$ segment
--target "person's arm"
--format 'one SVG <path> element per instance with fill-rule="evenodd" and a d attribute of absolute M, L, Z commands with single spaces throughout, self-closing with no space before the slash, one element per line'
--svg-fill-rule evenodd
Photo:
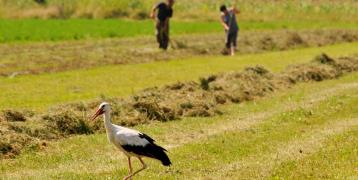
<path fill-rule="evenodd" d="M 225 23 L 225 18 L 224 20 L 225 16 L 222 12 L 220 19 L 220 21 L 225 30 L 229 30 L 229 26 Z"/>
<path fill-rule="evenodd" d="M 240 9 L 239 9 L 235 6 L 233 7 L 232 7 L 231 11 L 235 13 L 235 14 L 239 14 L 240 13 Z"/>
<path fill-rule="evenodd" d="M 155 19 L 155 15 L 158 8 L 158 5 L 154 5 L 152 9 L 150 14 L 150 18 Z"/>
<path fill-rule="evenodd" d="M 237 0 L 235 0 L 231 9 L 231 11 L 235 13 L 235 14 L 239 14 L 240 13 L 240 9 L 237 8 Z"/>

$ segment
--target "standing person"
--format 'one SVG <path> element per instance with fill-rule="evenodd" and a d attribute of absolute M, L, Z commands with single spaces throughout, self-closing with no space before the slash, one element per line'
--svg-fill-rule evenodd
<path fill-rule="evenodd" d="M 239 28 L 236 18 L 236 14 L 240 13 L 239 9 L 236 8 L 236 1 L 232 7 L 228 9 L 225 5 L 223 5 L 220 7 L 221 17 L 221 24 L 223 25 L 226 35 L 226 51 L 230 51 L 230 55 L 232 56 L 235 55 L 235 50 L 237 46 L 237 40 Z"/>
<path fill-rule="evenodd" d="M 173 14 L 173 10 L 172 8 L 174 4 L 174 0 L 166 0 L 165 2 L 161 2 L 156 5 L 152 8 L 151 15 L 150 13 L 151 18 L 156 19 L 156 35 L 157 41 L 159 44 L 159 48 L 166 50 L 167 50 L 169 42 L 169 20 L 172 16 Z M 155 16 L 156 12 L 158 14 Z"/>

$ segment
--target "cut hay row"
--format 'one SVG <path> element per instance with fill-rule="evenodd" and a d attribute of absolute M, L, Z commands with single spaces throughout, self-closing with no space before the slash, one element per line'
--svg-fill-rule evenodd
<path fill-rule="evenodd" d="M 147 37 L 127 39 L 115 39 L 92 41 L 78 41 L 50 43 L 12 44 L 4 44 L 0 45 L 0 76 L 14 77 L 18 75 L 31 74 L 39 74 L 49 72 L 57 72 L 115 64 L 123 64 L 146 63 L 156 61 L 179 59 L 183 59 L 194 56 L 203 55 L 212 56 L 220 54 L 224 47 L 224 39 L 223 34 L 206 34 L 202 35 L 188 35 L 173 37 L 172 42 L 172 50 L 168 53 L 157 50 L 157 44 L 154 38 Z M 336 30 L 328 29 L 326 30 L 283 31 L 245 32 L 240 34 L 238 45 L 238 50 L 240 54 L 257 53 L 271 51 L 279 51 L 298 48 L 322 46 L 340 43 L 353 42 L 358 42 L 358 30 Z"/>
<path fill-rule="evenodd" d="M 358 56 L 344 57 L 333 59 L 324 54 L 322 54 L 309 63 L 290 66 L 280 73 L 275 74 L 270 72 L 264 68 L 259 66 L 246 68 L 243 72 L 234 72 L 218 74 L 203 78 L 198 82 L 180 82 L 160 88 L 154 87 L 143 91 L 129 98 L 125 99 L 120 98 L 97 100 L 87 103 L 74 103 L 52 108 L 46 113 L 38 114 L 28 111 L 22 112 L 14 110 L 3 110 L 0 117 L 0 151 L 3 157 L 13 157 L 21 152 L 24 147 L 41 148 L 46 145 L 45 141 L 53 139 L 57 139 L 76 134 L 89 134 L 104 131 L 101 121 L 91 122 L 88 121 L 88 116 L 99 103 L 104 100 L 111 102 L 113 109 L 113 119 L 114 123 L 130 126 L 146 123 L 153 121 L 168 121 L 175 120 L 185 117 L 204 117 L 217 115 L 222 113 L 219 109 L 222 105 L 234 103 L 239 103 L 263 97 L 273 92 L 289 88 L 300 82 L 320 81 L 337 78 L 347 73 L 351 72 L 358 71 Z"/>

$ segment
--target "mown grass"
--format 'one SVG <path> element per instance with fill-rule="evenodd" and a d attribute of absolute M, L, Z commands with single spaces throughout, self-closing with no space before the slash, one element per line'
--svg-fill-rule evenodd
<path fill-rule="evenodd" d="M 272 175 L 276 178 L 288 178 L 292 177 L 305 178 L 304 174 L 319 174 L 323 177 L 329 178 L 340 177 L 345 178 L 354 177 L 356 165 L 354 161 L 343 161 L 355 157 L 355 141 L 350 141 L 346 139 L 356 139 L 357 126 L 348 126 L 341 132 L 327 136 L 319 133 L 321 140 L 312 145 L 301 147 L 304 152 L 308 149 L 313 149 L 312 153 L 301 155 L 297 152 L 287 153 L 284 159 L 275 159 L 276 155 L 280 155 L 278 149 L 285 149 L 298 141 L 306 142 L 305 140 L 323 129 L 334 130 L 336 126 L 347 119 L 358 117 L 358 112 L 354 109 L 358 104 L 356 82 L 358 74 L 356 73 L 337 80 L 326 81 L 321 83 L 302 84 L 292 89 L 261 100 L 225 107 L 226 115 L 212 118 L 187 118 L 182 120 L 165 123 L 155 123 L 136 127 L 157 139 L 163 146 L 178 145 L 168 150 L 173 163 L 172 169 L 166 170 L 158 162 L 151 160 L 146 160 L 151 167 L 136 177 L 142 179 L 164 179 L 223 178 L 266 178 Z M 0 166 L 0 177 L 5 178 L 58 178 L 67 179 L 90 178 L 121 178 L 127 174 L 126 158 L 108 143 L 104 133 L 90 136 L 79 136 L 50 144 L 45 150 L 38 152 L 29 151 L 12 160 L 3 160 Z M 284 169 L 278 174 L 274 170 L 291 161 L 296 159 L 300 166 L 294 171 Z M 309 158 L 315 158 L 315 162 L 327 162 L 322 165 L 312 169 Z M 329 166 L 326 156 L 337 160 L 334 166 Z M 223 129 L 215 134 L 209 134 L 222 126 L 227 126 L 228 130 Z M 264 114 L 260 121 L 251 118 L 256 114 Z M 255 122 L 245 128 L 245 123 Z M 135 161 L 135 167 L 139 168 L 139 163 Z M 336 151 L 337 143 L 341 151 Z M 324 154 L 317 156 L 315 152 Z M 262 161 L 261 157 L 268 157 L 263 159 L 268 161 Z M 353 124 L 358 125 L 357 120 Z M 343 164 L 345 169 L 340 168 Z M 322 98 L 318 102 L 317 98 Z"/>
<path fill-rule="evenodd" d="M 83 39 L 91 39 L 133 37 L 154 35 L 154 22 L 150 20 L 134 21 L 133 20 L 109 19 L 104 20 L 98 19 L 80 19 L 58 20 L 41 20 L 37 19 L 15 20 L 10 20 L 0 19 L 0 43 L 19 42 L 46 41 L 76 40 Z M 328 21 L 302 20 L 288 20 L 260 21 L 239 21 L 240 26 L 243 31 L 258 30 L 294 29 L 310 29 L 327 28 L 354 29 L 358 28 L 358 23 L 340 22 L 332 23 Z M 219 22 L 193 21 L 174 21 L 171 25 L 172 29 L 171 30 L 172 35 L 199 33 L 203 33 L 222 32 L 223 30 Z"/>
<path fill-rule="evenodd" d="M 197 80 L 198 77 L 230 70 L 240 70 L 247 66 L 254 66 L 259 64 L 273 71 L 278 71 L 293 63 L 301 63 L 309 61 L 315 56 L 322 52 L 326 52 L 332 56 L 339 56 L 352 54 L 357 52 L 357 43 L 352 43 L 315 48 L 301 49 L 279 52 L 274 52 L 252 55 L 245 55 L 233 57 L 197 57 L 187 61 L 185 60 L 132 65 L 123 65 L 100 67 L 87 70 L 79 70 L 52 74 L 32 75 L 10 78 L 0 77 L 0 90 L 2 95 L 0 98 L 0 109 L 9 108 L 19 108 L 46 109 L 52 105 L 74 101 L 80 101 L 97 98 L 102 96 L 109 97 L 127 96 L 137 91 L 150 87 L 158 86 L 179 81 Z"/>
<path fill-rule="evenodd" d="M 319 151 L 299 160 L 295 161 L 288 161 L 277 167 L 275 171 L 272 175 L 273 178 L 282 177 L 292 178 L 294 179 L 299 177 L 303 178 L 316 179 L 358 179 L 358 172 L 357 168 L 358 166 L 357 145 L 353 143 L 358 141 L 358 129 L 356 128 L 343 134 L 336 136 L 330 140 L 325 142 L 325 147 L 319 150 Z"/>

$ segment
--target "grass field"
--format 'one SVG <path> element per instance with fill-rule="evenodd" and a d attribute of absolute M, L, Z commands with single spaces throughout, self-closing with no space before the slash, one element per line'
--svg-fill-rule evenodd
<path fill-rule="evenodd" d="M 32 74 L 54 73 L 72 70 L 96 68 L 102 66 L 147 63 L 158 61 L 166 61 L 175 59 L 184 60 L 188 58 L 206 56 L 204 57 L 216 56 L 222 52 L 224 43 L 223 33 L 206 33 L 204 34 L 190 34 L 174 36 L 171 42 L 171 46 L 167 52 L 159 50 L 153 36 L 147 37 L 125 38 L 117 38 L 105 39 L 52 42 L 5 43 L 0 45 L 0 76 L 14 78 L 20 76 Z M 358 30 L 336 29 L 310 30 L 276 30 L 254 31 L 246 31 L 240 32 L 240 37 L 238 41 L 238 49 L 237 53 L 241 55 L 268 52 L 330 45 L 358 41 Z"/>
<path fill-rule="evenodd" d="M 358 112 L 355 108 L 358 104 L 358 86 L 357 82 L 358 74 L 354 73 L 340 79 L 316 83 L 302 84 L 294 88 L 257 101 L 223 107 L 226 115 L 209 118 L 187 118 L 182 120 L 165 123 L 155 123 L 136 127 L 153 136 L 161 144 L 169 149 L 169 155 L 173 162 L 173 166 L 167 170 L 161 167 L 158 162 L 147 160 L 150 168 L 136 177 L 142 179 L 184 179 L 211 178 L 220 179 L 224 178 L 235 179 L 261 178 L 276 179 L 297 178 L 354 179 L 358 176 L 357 167 L 358 158 L 355 143 L 358 139 Z M 96 178 L 100 179 L 115 178 L 120 178 L 127 174 L 126 160 L 124 156 L 108 143 L 104 134 L 99 134 L 88 136 L 78 136 L 50 144 L 43 150 L 37 153 L 29 150 L 13 160 L 2 160 L 0 167 L 0 178 L 20 178 L 25 176 L 31 179 L 45 178 L 78 179 Z M 139 167 L 139 163 L 135 161 L 135 168 Z"/>
<path fill-rule="evenodd" d="M 0 43 L 18 41 L 22 42 L 37 41 L 51 41 L 68 40 L 109 38 L 118 37 L 130 37 L 137 36 L 154 35 L 154 22 L 149 20 L 143 21 L 119 20 L 120 19 L 104 20 L 72 19 L 73 20 L 38 20 L 35 19 L 31 20 L 0 20 Z M 212 32 L 216 32 L 221 30 L 219 24 L 204 22 L 175 22 L 172 26 L 172 32 L 175 34 L 195 33 Z"/>
<path fill-rule="evenodd" d="M 80 0 L 76 1 L 60 0 L 49 0 L 48 5 L 44 6 L 37 5 L 34 1 L 21 0 L 13 1 L 0 0 L 0 43 L 11 42 L 75 40 L 82 39 L 124 37 L 128 37 L 150 35 L 154 35 L 153 24 L 150 20 L 146 20 L 152 6 L 157 0 L 144 1 L 138 0 L 133 1 L 125 0 L 120 1 L 110 0 L 101 1 L 97 0 Z M 340 28 L 358 28 L 358 22 L 356 17 L 358 13 L 358 3 L 354 0 L 332 1 L 295 0 L 291 1 L 278 0 L 273 2 L 269 1 L 259 0 L 249 1 L 239 0 L 238 5 L 242 12 L 238 17 L 239 23 L 242 30 L 283 29 Z M 231 4 L 231 1 L 225 0 L 216 1 L 206 0 L 200 0 L 193 2 L 188 0 L 184 0 L 176 3 L 175 8 L 174 21 L 172 24 L 172 35 L 187 33 L 221 32 L 222 29 L 218 22 L 219 16 L 218 8 L 222 3 Z M 138 19 L 138 15 L 142 21 L 132 21 L 134 19 Z M 114 19 L 120 17 L 132 20 Z"/>
<path fill-rule="evenodd" d="M 0 19 L 0 43 L 19 42 L 46 41 L 76 40 L 83 39 L 99 39 L 104 38 L 146 36 L 154 35 L 154 22 L 150 20 L 135 21 L 131 20 L 109 19 L 106 20 L 98 19 L 91 20 L 87 19 L 53 20 L 40 20 L 36 19 L 12 20 Z M 328 21 L 308 20 L 274 20 L 272 21 L 239 21 L 240 27 L 243 31 L 257 30 L 298 29 L 340 28 L 344 27 L 347 29 L 358 29 L 358 23 L 352 22 L 340 22 L 332 23 Z M 195 21 L 173 21 L 171 27 L 172 27 L 171 31 L 172 35 L 203 33 L 223 32 L 223 30 L 219 22 Z"/>
<path fill-rule="evenodd" d="M 344 64 L 322 55 L 312 63 L 299 66 L 294 65 L 311 61 L 315 56 L 325 53 L 332 57 L 350 56 L 358 53 L 357 31 L 358 27 L 358 0 L 274 0 L 238 0 L 238 6 L 242 11 L 238 18 L 240 26 L 239 52 L 233 57 L 219 55 L 223 44 L 223 30 L 218 21 L 218 8 L 222 3 L 231 4 L 232 0 L 181 0 L 176 2 L 171 27 L 172 42 L 170 50 L 165 52 L 157 49 L 154 37 L 154 22 L 148 19 L 150 8 L 158 0 L 48 0 L 46 5 L 37 4 L 32 0 L 0 0 L 0 179 L 119 179 L 128 174 L 126 157 L 108 142 L 101 128 L 96 127 L 98 122 L 86 121 L 98 99 L 123 98 L 133 95 L 138 95 L 129 100 L 116 99 L 112 101 L 114 122 L 132 122 L 133 127 L 153 137 L 159 144 L 168 149 L 168 154 L 173 164 L 170 168 L 165 168 L 154 160 L 144 159 L 150 167 L 133 179 L 358 179 L 358 75 L 355 64 L 356 58 L 340 58 Z M 190 105 L 193 112 L 198 107 L 207 110 L 208 115 L 175 111 L 176 118 L 160 118 L 161 112 L 170 111 L 183 105 L 182 101 Z M 267 73 L 264 68 L 258 67 L 243 71 L 246 66 L 262 66 L 276 74 Z M 152 116 L 150 111 L 159 112 L 159 116 Z M 134 161 L 135 170 L 141 163 Z M 220 73 L 226 74 L 201 78 Z M 142 100 L 148 107 L 141 107 Z M 241 73 L 228 73 L 232 71 L 242 71 Z M 138 92 L 151 87 L 142 94 Z M 185 99 L 177 102 L 170 99 Z M 188 81 L 199 82 L 194 85 Z"/>
<path fill-rule="evenodd" d="M 322 52 L 326 52 L 333 56 L 339 56 L 352 54 L 357 52 L 357 43 L 351 43 L 324 47 L 293 50 L 281 52 L 274 52 L 233 57 L 208 57 L 204 58 L 198 57 L 188 60 L 149 63 L 136 65 L 123 65 L 99 67 L 87 70 L 79 70 L 50 74 L 21 76 L 13 79 L 10 78 L 0 77 L 0 90 L 3 94 L 0 98 L 0 109 L 7 108 L 20 108 L 43 109 L 52 105 L 68 102 L 92 99 L 102 96 L 110 97 L 119 96 L 127 96 L 135 92 L 145 88 L 162 85 L 178 81 L 195 80 L 199 77 L 214 73 L 233 70 L 240 70 L 247 66 L 254 66 L 259 64 L 268 68 L 273 71 L 277 71 L 281 70 L 289 64 L 306 62 Z"/>

